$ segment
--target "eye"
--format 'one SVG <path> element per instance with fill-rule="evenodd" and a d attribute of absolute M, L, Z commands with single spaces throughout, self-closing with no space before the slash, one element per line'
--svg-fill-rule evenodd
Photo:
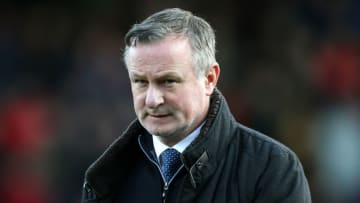
<path fill-rule="evenodd" d="M 176 83 L 176 80 L 172 79 L 167 79 L 163 82 L 166 84 L 172 84 Z"/>
<path fill-rule="evenodd" d="M 174 79 L 165 79 L 161 81 L 164 86 L 167 87 L 173 87 L 178 81 Z"/>
<path fill-rule="evenodd" d="M 137 87 L 143 87 L 147 85 L 148 83 L 148 81 L 143 79 L 134 79 L 133 82 Z"/>
<path fill-rule="evenodd" d="M 135 79 L 134 82 L 140 84 L 144 84 L 148 82 L 145 80 L 139 79 Z"/>

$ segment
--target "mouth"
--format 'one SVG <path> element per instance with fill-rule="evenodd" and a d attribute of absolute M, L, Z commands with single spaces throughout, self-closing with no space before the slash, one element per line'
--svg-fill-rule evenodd
<path fill-rule="evenodd" d="M 161 118 L 169 116 L 168 114 L 148 114 L 148 116 L 155 118 Z"/>
<path fill-rule="evenodd" d="M 162 109 L 149 109 L 145 111 L 144 112 L 143 116 L 144 120 L 146 118 L 153 120 L 157 120 L 158 121 L 168 118 L 172 115 L 171 111 L 169 111 L 164 109 L 160 110 Z"/>

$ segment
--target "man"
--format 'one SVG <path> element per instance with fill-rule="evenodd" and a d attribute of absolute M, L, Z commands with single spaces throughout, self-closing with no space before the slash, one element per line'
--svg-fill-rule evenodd
<path fill-rule="evenodd" d="M 245 127 L 236 122 L 229 110 L 224 97 L 216 87 L 220 72 L 220 68 L 215 58 L 215 37 L 213 29 L 207 22 L 187 11 L 179 9 L 167 9 L 154 14 L 139 24 L 135 24 L 126 35 L 125 40 L 126 44 L 124 58 L 128 70 L 137 118 L 127 129 L 86 172 L 83 194 L 83 203 L 110 203 L 118 202 L 145 203 L 175 202 L 188 203 L 208 203 L 212 202 L 223 203 L 249 202 L 284 203 L 300 203 L 311 202 L 308 184 L 301 165 L 296 155 L 283 145 L 260 133 Z"/>

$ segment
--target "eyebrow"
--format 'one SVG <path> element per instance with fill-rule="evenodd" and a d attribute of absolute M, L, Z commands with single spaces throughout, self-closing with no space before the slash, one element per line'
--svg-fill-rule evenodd
<path fill-rule="evenodd" d="M 130 77 L 143 77 L 146 75 L 139 73 L 141 72 L 134 71 L 130 71 L 129 74 Z"/>
<path fill-rule="evenodd" d="M 157 79 L 158 78 L 163 78 L 170 77 L 181 78 L 181 74 L 180 76 L 177 72 L 171 71 L 166 71 L 164 72 L 160 73 L 162 74 L 155 75 Z M 134 71 L 130 71 L 129 74 L 130 77 L 146 77 L 146 75 L 140 72 L 136 71 L 132 70 Z"/>

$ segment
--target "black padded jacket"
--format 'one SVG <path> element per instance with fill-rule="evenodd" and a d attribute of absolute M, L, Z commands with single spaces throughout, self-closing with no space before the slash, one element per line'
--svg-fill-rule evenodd
<path fill-rule="evenodd" d="M 82 203 L 159 203 L 163 202 L 176 203 L 311 203 L 310 189 L 301 164 L 297 156 L 285 146 L 271 138 L 256 131 L 248 128 L 238 123 L 231 114 L 225 99 L 217 88 L 211 96 L 211 102 L 208 115 L 199 135 L 185 150 L 180 156 L 184 166 L 180 174 L 168 186 L 164 184 L 155 159 L 152 158 L 152 143 L 142 144 L 141 140 L 150 136 L 136 119 L 128 128 L 89 168 L 85 174 Z"/>

